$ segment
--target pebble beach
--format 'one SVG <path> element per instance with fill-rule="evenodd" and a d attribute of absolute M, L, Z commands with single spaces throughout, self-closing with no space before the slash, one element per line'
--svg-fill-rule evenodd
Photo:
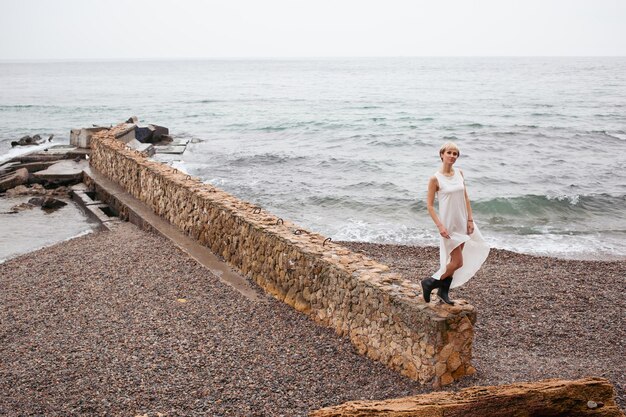
<path fill-rule="evenodd" d="M 89 234 L 0 263 L 0 405 L 0 415 L 106 415 L 153 416 L 203 415 L 220 416 L 304 416 L 314 409 L 358 399 L 383 399 L 424 393 L 430 390 L 358 354 L 347 340 L 276 300 L 263 294 L 261 302 L 253 302 L 228 286 L 165 239 L 124 222 L 113 231 Z M 573 379 L 591 375 L 607 377 L 615 386 L 621 409 L 626 408 L 625 319 L 626 261 L 572 261 L 493 250 L 483 268 L 468 284 L 451 292 L 452 297 L 468 299 L 478 310 L 473 363 L 478 372 L 445 389 L 553 378 Z M 350 249 L 364 253 L 413 279 L 423 278 L 437 268 L 437 248 L 343 242 Z"/>

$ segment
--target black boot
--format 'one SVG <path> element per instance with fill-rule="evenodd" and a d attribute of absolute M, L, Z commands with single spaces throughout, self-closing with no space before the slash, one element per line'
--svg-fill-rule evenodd
<path fill-rule="evenodd" d="M 440 284 L 438 292 L 438 295 L 441 300 L 447 304 L 451 305 L 455 305 L 453 301 L 449 299 L 449 295 L 448 295 L 451 283 L 452 283 L 452 276 L 447 277 L 447 278 L 440 280 Z"/>
<path fill-rule="evenodd" d="M 432 290 L 433 290 L 440 287 L 440 280 L 437 280 L 431 277 L 424 279 L 421 282 L 423 293 L 424 300 L 428 303 L 430 302 L 430 297 Z"/>

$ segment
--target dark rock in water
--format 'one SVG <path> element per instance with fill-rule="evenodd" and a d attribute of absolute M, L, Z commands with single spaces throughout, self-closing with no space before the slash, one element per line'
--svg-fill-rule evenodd
<path fill-rule="evenodd" d="M 24 136 L 17 141 L 12 141 L 11 144 L 12 147 L 19 146 L 23 146 L 36 145 L 43 142 L 40 135 L 36 133 L 33 137 L 29 136 Z"/>
<path fill-rule="evenodd" d="M 65 202 L 51 197 L 45 197 L 42 206 L 43 209 L 53 210 L 51 209 L 57 209 L 67 205 Z"/>
<path fill-rule="evenodd" d="M 48 142 L 51 142 L 54 137 L 54 134 L 51 134 L 48 138 Z"/>
<path fill-rule="evenodd" d="M 148 127 L 153 133 L 152 134 L 153 143 L 162 141 L 163 136 L 169 135 L 169 129 L 165 127 L 157 125 L 150 124 Z"/>
<path fill-rule="evenodd" d="M 28 200 L 28 204 L 30 204 L 34 206 L 42 206 L 43 204 L 44 197 L 33 197 Z"/>
<path fill-rule="evenodd" d="M 12 147 L 19 146 L 24 146 L 31 145 L 32 143 L 32 138 L 29 136 L 25 136 L 16 141 L 12 141 L 11 143 Z"/>
<path fill-rule="evenodd" d="M 163 138 L 169 135 L 169 129 L 165 127 L 151 124 L 145 127 L 136 126 L 134 132 L 136 140 L 142 143 L 153 143 L 162 142 Z"/>
<path fill-rule="evenodd" d="M 28 200 L 28 204 L 35 206 L 41 206 L 42 209 L 51 210 L 57 209 L 68 204 L 52 197 L 34 197 Z"/>
<path fill-rule="evenodd" d="M 22 211 L 31 209 L 35 207 L 35 205 L 28 203 L 21 203 L 12 207 L 11 208 L 9 212 L 5 212 L 5 214 L 14 214 Z"/>

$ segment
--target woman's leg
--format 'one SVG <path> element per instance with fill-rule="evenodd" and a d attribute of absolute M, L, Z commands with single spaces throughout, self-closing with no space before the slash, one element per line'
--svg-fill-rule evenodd
<path fill-rule="evenodd" d="M 450 254 L 450 260 L 446 267 L 446 271 L 442 275 L 440 279 L 445 279 L 443 278 L 451 277 L 455 271 L 463 266 L 463 257 L 462 252 L 464 245 L 464 243 L 454 249 Z"/>
<path fill-rule="evenodd" d="M 450 262 L 447 266 L 445 274 L 441 278 L 438 293 L 439 298 L 447 304 L 454 305 L 454 303 L 449 297 L 449 292 L 450 286 L 452 282 L 452 274 L 463 265 L 463 260 L 462 256 L 463 244 L 451 251 L 451 257 Z"/>
<path fill-rule="evenodd" d="M 446 267 L 445 273 L 441 276 L 439 280 L 430 277 L 423 280 L 421 282 L 423 297 L 426 302 L 430 302 L 430 295 L 433 289 L 439 288 L 439 296 L 448 304 L 454 304 L 448 297 L 448 292 L 452 279 L 452 274 L 463 265 L 462 252 L 464 244 L 461 244 L 450 253 L 450 261 Z"/>

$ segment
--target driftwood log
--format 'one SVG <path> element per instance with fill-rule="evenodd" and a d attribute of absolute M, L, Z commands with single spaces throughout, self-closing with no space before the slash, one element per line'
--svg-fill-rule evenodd
<path fill-rule="evenodd" d="M 310 417 L 473 417 L 570 417 L 585 416 L 608 417 L 625 417 L 616 404 L 614 388 L 608 380 L 601 378 L 586 378 L 573 381 L 553 379 L 529 383 L 495 386 L 487 386 L 467 388 L 457 392 L 435 392 L 427 394 L 383 401 L 355 401 L 336 406 L 324 408 L 311 413 Z"/>

